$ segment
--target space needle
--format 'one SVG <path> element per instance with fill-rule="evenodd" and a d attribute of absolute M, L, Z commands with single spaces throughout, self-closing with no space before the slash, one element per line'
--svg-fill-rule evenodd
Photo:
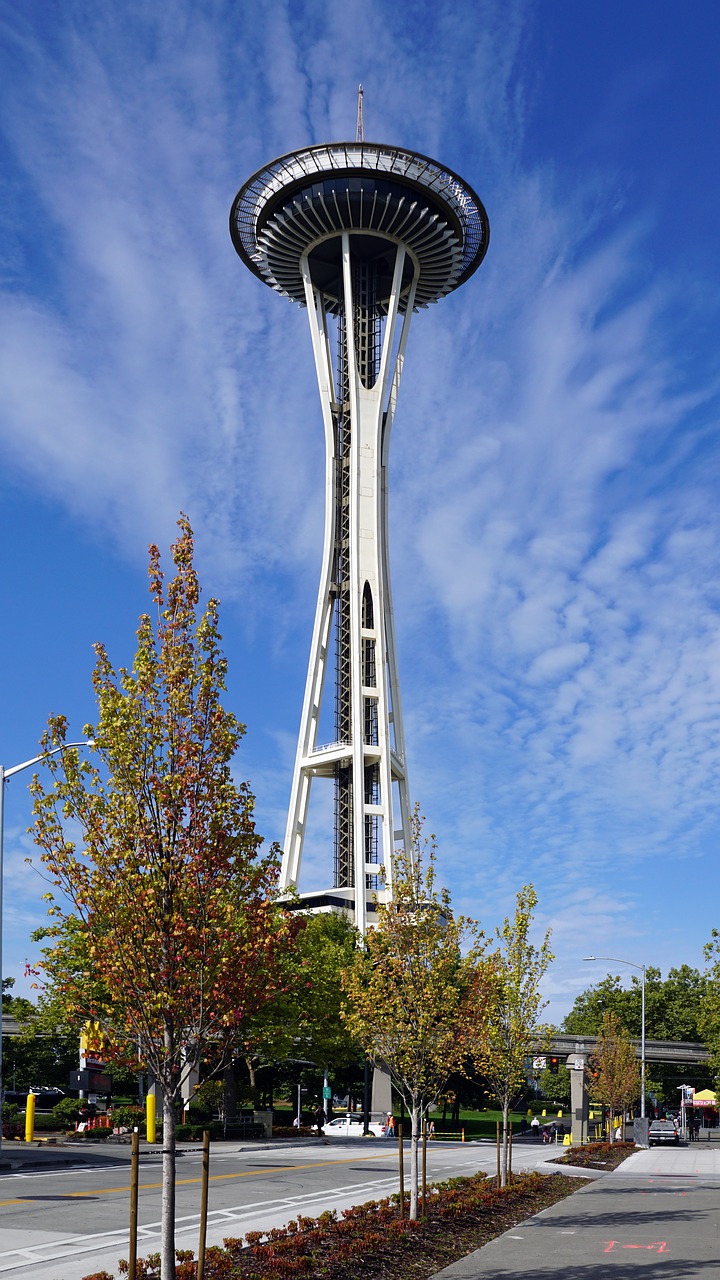
<path fill-rule="evenodd" d="M 333 786 L 332 883 L 325 892 L 301 895 L 304 908 L 348 911 L 362 934 L 372 920 L 376 902 L 391 899 L 394 848 L 411 848 L 410 801 L 390 584 L 388 538 L 388 463 L 390 438 L 412 314 L 454 291 L 476 271 L 487 251 L 490 224 L 480 198 L 456 173 L 424 155 L 398 147 L 365 141 L 360 91 L 356 141 L 314 145 L 281 156 L 251 176 L 236 195 L 229 218 L 233 246 L 249 270 L 280 294 L 307 309 L 325 433 L 325 523 L 321 573 L 291 790 L 280 887 L 298 887 L 312 784 Z M 321 741 L 320 710 L 328 693 L 335 699 L 332 741 Z"/>

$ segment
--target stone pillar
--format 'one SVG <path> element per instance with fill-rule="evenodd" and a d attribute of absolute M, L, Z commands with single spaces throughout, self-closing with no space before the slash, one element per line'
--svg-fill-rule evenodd
<path fill-rule="evenodd" d="M 571 1136 L 573 1145 L 579 1145 L 587 1140 L 588 1132 L 588 1094 L 586 1084 L 585 1068 L 587 1060 L 585 1054 L 577 1053 L 568 1058 L 567 1062 L 571 1078 L 571 1109 L 572 1125 Z"/>
<path fill-rule="evenodd" d="M 376 1063 L 373 1071 L 370 1116 L 371 1120 L 385 1123 L 388 1113 L 392 1112 L 392 1091 L 390 1074 L 384 1063 Z"/>

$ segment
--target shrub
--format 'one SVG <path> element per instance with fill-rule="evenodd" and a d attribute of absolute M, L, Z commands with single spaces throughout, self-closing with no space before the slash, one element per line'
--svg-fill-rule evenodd
<path fill-rule="evenodd" d="M 125 1129 L 131 1132 L 136 1125 L 141 1133 L 145 1133 L 145 1113 L 143 1109 L 137 1106 L 117 1106 L 112 1108 L 111 1117 L 112 1127 Z"/>
<path fill-rule="evenodd" d="M 56 1104 L 52 1109 L 52 1116 L 56 1123 L 56 1126 L 62 1129 L 67 1129 L 72 1128 L 79 1117 L 80 1111 L 80 1103 L 78 1099 L 67 1097 Z"/>

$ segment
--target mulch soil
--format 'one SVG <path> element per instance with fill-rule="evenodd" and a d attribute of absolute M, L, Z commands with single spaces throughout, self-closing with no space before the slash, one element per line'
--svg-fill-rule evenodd
<path fill-rule="evenodd" d="M 592 1143 L 571 1149 L 565 1154 L 551 1162 L 557 1164 L 606 1171 L 616 1169 L 626 1159 L 638 1150 L 634 1143 L 626 1142 L 607 1143 L 607 1142 Z"/>
<path fill-rule="evenodd" d="M 585 1179 L 559 1173 L 549 1176 L 535 1173 L 516 1176 L 506 1188 L 500 1189 L 482 1174 L 435 1185 L 428 1195 L 425 1218 L 413 1223 L 399 1217 L 399 1196 L 373 1202 L 338 1213 L 329 1210 L 317 1219 L 303 1218 L 266 1234 L 249 1232 L 244 1239 L 226 1239 L 224 1249 L 208 1248 L 203 1280 L 293 1280 L 297 1277 L 322 1277 L 326 1280 L 428 1280 L 438 1271 L 587 1184 Z M 197 1280 L 196 1263 L 189 1253 L 178 1253 L 177 1280 Z M 156 1280 L 160 1270 L 157 1255 L 137 1264 L 136 1280 Z M 101 1272 L 85 1280 L 113 1280 Z"/>

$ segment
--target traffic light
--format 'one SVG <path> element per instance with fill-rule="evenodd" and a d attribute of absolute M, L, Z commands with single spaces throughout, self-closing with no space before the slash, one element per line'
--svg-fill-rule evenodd
<path fill-rule="evenodd" d="M 558 1073 L 559 1059 L 557 1056 L 551 1056 L 549 1059 L 549 1071 L 554 1074 Z"/>

